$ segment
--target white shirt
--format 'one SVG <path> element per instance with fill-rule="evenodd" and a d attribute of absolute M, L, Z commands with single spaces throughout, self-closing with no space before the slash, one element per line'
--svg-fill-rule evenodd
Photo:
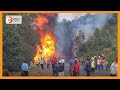
<path fill-rule="evenodd" d="M 60 60 L 63 62 L 61 63 L 65 63 L 65 60 L 64 59 Z"/>
<path fill-rule="evenodd" d="M 100 64 L 100 60 L 98 58 L 97 62 L 98 66 Z"/>
<path fill-rule="evenodd" d="M 117 75 L 118 65 L 114 63 L 112 63 L 110 68 L 111 72 L 111 74 Z"/>

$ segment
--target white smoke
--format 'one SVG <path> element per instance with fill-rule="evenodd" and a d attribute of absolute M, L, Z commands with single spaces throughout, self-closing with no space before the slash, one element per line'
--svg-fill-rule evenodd
<path fill-rule="evenodd" d="M 97 28 L 102 29 L 100 28 L 104 28 L 103 27 L 106 23 L 108 20 L 112 18 L 113 14 L 87 14 L 83 16 L 82 16 L 75 22 L 76 21 L 72 22 L 73 29 L 74 27 L 76 31 L 82 30 L 80 31 L 84 32 L 86 40 L 90 37 L 88 36 L 91 36 L 94 32 L 96 29 Z M 76 27 L 73 26 L 77 25 L 76 26 Z"/>
<path fill-rule="evenodd" d="M 96 29 L 97 28 L 101 29 L 106 23 L 108 20 L 112 18 L 113 14 L 85 14 L 87 13 L 79 14 L 64 13 L 60 13 L 59 15 L 58 13 L 57 24 L 55 26 L 55 30 L 54 34 L 56 35 L 57 41 L 57 49 L 62 53 L 64 54 L 62 55 L 68 56 L 68 57 L 72 55 L 71 52 L 72 54 L 73 42 L 74 44 L 73 39 L 73 37 L 76 36 L 72 34 L 78 33 L 81 29 L 82 32 L 84 32 L 86 40 L 93 34 Z"/>

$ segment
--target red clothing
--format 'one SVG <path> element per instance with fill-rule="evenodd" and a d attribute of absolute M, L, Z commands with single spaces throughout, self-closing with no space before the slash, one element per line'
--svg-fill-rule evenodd
<path fill-rule="evenodd" d="M 56 60 L 54 59 L 56 58 L 52 58 L 51 61 L 52 64 L 54 64 Z"/>
<path fill-rule="evenodd" d="M 74 66 L 74 72 L 79 72 L 80 70 L 80 64 L 79 63 L 75 63 Z"/>
<path fill-rule="evenodd" d="M 104 60 L 101 59 L 100 62 L 100 64 L 104 64 Z"/>
<path fill-rule="evenodd" d="M 9 76 L 12 76 L 12 74 L 13 73 L 9 72 Z"/>

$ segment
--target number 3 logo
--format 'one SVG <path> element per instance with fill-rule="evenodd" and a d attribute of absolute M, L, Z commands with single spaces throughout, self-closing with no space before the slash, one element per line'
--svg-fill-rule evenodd
<path fill-rule="evenodd" d="M 8 21 L 10 23 L 12 23 L 12 18 L 13 17 L 9 16 Z"/>

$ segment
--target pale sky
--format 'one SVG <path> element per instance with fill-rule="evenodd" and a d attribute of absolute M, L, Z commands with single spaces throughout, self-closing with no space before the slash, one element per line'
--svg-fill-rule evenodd
<path fill-rule="evenodd" d="M 87 13 L 80 13 L 82 14 L 74 13 L 59 13 L 58 16 L 58 20 L 56 21 L 60 22 L 64 19 L 72 21 L 74 19 L 76 18 L 74 17 L 80 18 L 80 16 L 83 16 Z"/>

